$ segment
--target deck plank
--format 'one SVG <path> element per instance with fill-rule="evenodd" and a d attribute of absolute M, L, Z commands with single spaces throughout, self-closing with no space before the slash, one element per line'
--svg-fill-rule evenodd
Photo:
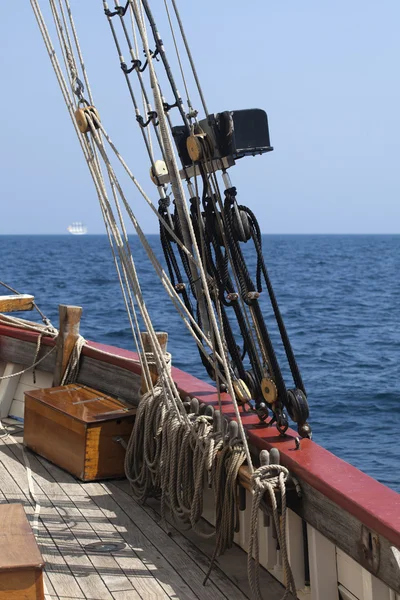
<path fill-rule="evenodd" d="M 46 590 L 53 591 L 58 595 L 72 599 L 82 600 L 86 599 L 62 556 L 56 547 L 47 528 L 49 524 L 46 514 L 46 506 L 41 507 L 41 519 L 39 523 L 39 531 L 36 537 L 44 560 L 46 564 L 45 573 Z M 1 488 L 8 501 L 23 503 L 29 520 L 31 520 L 33 513 L 32 503 L 29 496 L 29 489 L 25 467 L 16 458 L 10 448 L 11 444 L 10 440 L 0 440 L 0 461 L 4 468 L 0 470 L 2 475 Z M 43 497 L 39 497 L 42 504 L 43 504 Z"/>
<path fill-rule="evenodd" d="M 206 543 L 187 533 L 178 531 L 171 526 L 172 537 L 160 526 L 159 503 L 150 501 L 149 505 L 141 506 L 134 501 L 126 481 L 115 481 L 104 483 L 83 483 L 44 459 L 28 451 L 37 497 L 41 504 L 41 520 L 39 524 L 38 542 L 46 563 L 46 599 L 149 600 L 154 598 L 188 600 L 244 600 L 250 596 L 246 578 L 246 554 L 237 547 L 227 553 L 226 557 L 220 557 L 206 586 L 202 585 L 214 544 L 213 539 Z M 26 471 L 20 447 L 9 439 L 0 441 L 0 461 L 4 468 L 0 470 L 0 501 L 22 502 L 30 519 L 33 514 L 33 503 L 30 497 Z M 85 545 L 99 541 L 124 543 L 126 547 L 108 556 L 86 550 Z M 268 573 L 262 572 L 262 581 L 268 591 L 270 600 L 281 600 L 283 589 Z M 22 442 L 22 434 L 17 432 L 15 438 Z"/>
<path fill-rule="evenodd" d="M 159 594 L 161 590 L 165 597 L 179 598 L 183 600 L 191 600 L 201 597 L 193 593 L 182 577 L 170 564 L 161 552 L 159 547 L 155 547 L 138 526 L 138 521 L 134 521 L 124 512 L 103 484 L 85 483 L 83 485 L 91 497 L 107 516 L 110 522 L 114 524 L 117 530 L 135 552 L 136 558 L 129 563 L 125 557 L 121 557 L 121 566 L 132 574 L 130 580 L 141 596 L 146 593 L 148 575 L 138 568 L 140 562 L 145 565 L 148 571 L 154 576 L 160 589 L 156 590 L 152 581 L 153 593 Z M 139 515 L 139 521 L 143 515 Z"/>
<path fill-rule="evenodd" d="M 132 547 L 128 545 L 126 549 L 114 556 L 114 560 L 124 578 L 118 577 L 114 569 L 105 579 L 107 586 L 113 592 L 123 591 L 129 595 L 128 592 L 137 589 L 143 597 L 158 597 L 166 598 L 170 597 L 156 579 L 158 573 L 142 563 L 139 556 L 134 554 Z M 82 515 L 85 511 L 91 523 L 95 519 L 95 529 L 99 537 L 97 541 L 129 542 L 130 536 L 122 536 L 118 533 L 118 529 L 109 521 L 104 512 L 90 498 L 87 492 L 91 490 L 92 494 L 103 496 L 105 492 L 101 484 L 84 484 L 79 482 L 67 473 L 63 473 L 63 483 L 59 482 L 60 487 L 68 489 L 70 495 L 75 483 L 75 491 L 80 493 L 73 498 L 76 504 L 80 502 L 79 507 Z M 54 475 L 60 475 L 58 468 L 41 458 L 41 463 Z M 99 555 L 92 555 L 93 563 L 95 567 L 106 558 Z M 181 598 L 193 600 L 198 596 L 184 594 L 186 590 L 182 590 Z M 133 524 L 129 521 L 124 529 L 133 529 Z M 104 579 L 103 571 L 106 565 L 104 561 L 101 572 Z M 175 591 L 171 587 L 170 592 L 176 598 Z M 112 512 L 112 518 L 117 516 Z M 132 541 L 137 542 L 135 536 Z M 114 503 L 115 508 L 119 506 Z"/>
<path fill-rule="evenodd" d="M 77 524 L 87 523 L 73 503 L 45 468 L 32 453 L 28 453 L 36 486 L 41 490 L 45 497 L 52 505 L 46 508 L 46 515 L 53 520 L 51 536 L 54 542 L 76 579 L 86 598 L 98 600 L 112 600 L 112 596 L 104 582 L 92 563 L 89 555 L 84 548 L 84 544 L 100 540 L 90 527 L 85 528 L 91 532 L 90 538 L 84 535 L 79 536 L 79 529 L 75 529 Z M 19 460 L 23 460 L 21 450 L 15 444 L 10 448 Z"/>
<path fill-rule="evenodd" d="M 113 592 L 124 591 L 129 598 L 128 592 L 138 589 L 143 597 L 169 597 L 153 576 L 154 574 L 141 561 L 129 544 L 131 540 L 137 546 L 137 539 L 131 535 L 121 536 L 118 532 L 118 527 L 111 523 L 105 512 L 92 501 L 88 494 L 88 490 L 97 495 L 104 495 L 104 490 L 100 484 L 84 484 L 77 481 L 70 475 L 64 472 L 44 459 L 39 459 L 53 475 L 60 476 L 59 486 L 68 491 L 71 498 L 73 490 L 77 495 L 72 498 L 79 507 L 82 514 L 86 514 L 88 522 L 95 522 L 95 528 L 100 540 L 104 542 L 128 542 L 127 548 L 113 557 L 122 577 L 118 576 L 114 568 L 105 578 L 104 573 L 105 562 L 100 570 L 109 590 Z M 93 555 L 94 566 L 99 569 L 99 564 L 105 557 Z M 133 523 L 127 523 L 124 531 L 132 527 Z M 110 518 L 116 519 L 115 513 L 111 511 Z M 129 596 L 134 597 L 134 593 Z"/>
<path fill-rule="evenodd" d="M 138 526 L 142 532 L 149 540 L 170 563 L 174 569 L 186 573 L 191 573 L 187 582 L 195 593 L 199 590 L 202 590 L 201 596 L 206 600 L 216 600 L 224 599 L 225 595 L 218 589 L 211 580 L 208 585 L 203 586 L 204 574 L 195 561 L 191 559 L 157 522 L 156 522 L 129 496 L 112 484 L 104 484 L 103 487 L 109 489 L 113 498 L 123 510 Z"/>
<path fill-rule="evenodd" d="M 247 576 L 247 555 L 239 546 L 235 545 L 215 561 L 215 565 L 211 573 L 210 578 L 229 599 L 253 598 L 251 592 Z M 205 574 L 208 570 L 211 558 L 214 551 L 214 539 L 202 539 L 192 531 L 181 531 L 176 529 L 172 520 L 167 517 L 172 536 L 189 555 L 195 557 L 196 562 Z M 260 580 L 262 589 L 268 589 L 268 600 L 281 600 L 284 590 L 281 584 L 264 569 L 260 567 Z M 143 508 L 154 520 L 160 520 L 160 503 L 150 498 Z M 128 480 L 113 480 L 112 485 L 120 489 L 126 494 L 131 496 L 130 486 Z M 289 594 L 289 599 L 294 597 Z"/>

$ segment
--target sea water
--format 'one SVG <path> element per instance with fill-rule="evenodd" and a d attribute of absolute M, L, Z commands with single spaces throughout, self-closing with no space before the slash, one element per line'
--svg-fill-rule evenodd
<path fill-rule="evenodd" d="M 340 457 L 387 485 L 400 492 L 399 460 L 400 448 L 400 236 L 360 235 L 264 235 L 263 240 L 264 256 L 280 307 L 308 394 L 314 440 Z M 88 339 L 134 350 L 132 338 L 107 237 L 90 235 L 84 236 L 0 236 L 0 279 L 23 293 L 32 293 L 41 309 L 57 326 L 59 303 L 81 305 L 83 309 L 81 333 Z M 193 340 L 168 299 L 136 237 L 131 236 L 132 249 L 147 306 L 155 327 L 169 332 L 169 345 L 174 365 L 206 380 L 206 375 Z M 261 294 L 261 303 L 280 358 L 284 362 L 266 293 Z M 248 243 L 244 248 L 251 272 L 255 271 L 255 255 Z M 154 235 L 149 240 L 158 258 L 164 263 L 158 236 Z"/>

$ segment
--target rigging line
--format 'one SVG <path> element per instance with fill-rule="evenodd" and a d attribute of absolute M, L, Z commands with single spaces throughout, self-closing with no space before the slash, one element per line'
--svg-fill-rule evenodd
<path fill-rule="evenodd" d="M 104 128 L 101 122 L 98 122 L 99 128 L 128 175 L 146 202 L 174 240 L 182 250 L 195 267 L 199 267 L 199 263 L 187 247 L 178 237 L 165 219 L 159 215 L 158 211 L 137 180 L 107 133 Z"/>
<path fill-rule="evenodd" d="M 145 245 L 143 240 L 145 239 L 137 222 L 135 217 L 131 211 L 129 206 L 126 201 L 125 195 L 123 193 L 122 189 L 121 189 L 106 155 L 103 155 L 103 148 L 99 145 L 99 150 L 102 155 L 107 167 L 110 171 L 110 173 L 114 180 L 119 193 L 128 211 L 128 214 L 132 214 L 131 219 L 139 236 L 141 236 L 141 240 L 143 245 Z M 93 137 L 97 140 L 97 134 L 92 121 L 92 131 Z M 108 209 L 111 215 L 112 213 L 111 206 Z M 130 262 L 134 261 L 130 255 Z M 177 299 L 181 302 L 180 298 Z M 121 241 L 119 245 L 122 245 Z M 145 318 L 143 314 L 142 312 L 143 318 Z"/>
<path fill-rule="evenodd" d="M 122 263 L 121 264 L 125 280 L 125 285 L 124 285 L 113 243 L 110 230 L 106 219 L 106 215 L 101 202 L 100 202 L 103 218 L 113 257 L 125 305 L 133 336 L 136 349 L 144 376 L 147 389 L 151 389 L 153 392 L 152 380 L 148 363 L 144 350 L 143 344 L 141 344 L 142 348 L 142 353 L 139 350 L 138 337 L 141 340 L 140 335 L 137 337 L 136 332 L 140 333 L 140 329 L 130 288 L 127 284 L 127 277 L 126 272 Z M 110 178 L 110 184 L 114 198 L 116 193 L 114 185 Z M 135 324 L 133 323 L 132 314 L 134 315 Z M 129 299 L 129 305 L 128 303 L 127 294 Z"/>
<path fill-rule="evenodd" d="M 125 64 L 118 38 L 115 29 L 112 18 L 106 15 L 118 54 L 119 56 L 120 64 Z M 135 109 L 136 119 L 140 116 L 140 112 L 138 104 L 129 78 L 127 73 L 123 71 L 128 88 L 131 98 L 133 104 Z M 150 159 L 151 165 L 155 172 L 155 164 L 153 154 L 148 141 L 144 128 L 140 127 L 141 132 L 146 149 Z M 141 78 L 138 78 L 142 86 L 142 93 L 146 95 L 146 91 L 142 83 Z M 107 2 L 103 2 L 103 6 L 108 10 L 108 6 Z M 160 148 L 163 155 L 164 155 L 163 148 L 159 141 Z M 156 132 L 157 139 L 160 138 Z M 151 108 L 150 103 L 149 106 Z M 153 123 L 154 126 L 154 120 Z"/>
<path fill-rule="evenodd" d="M 212 200 L 219 227 L 221 232 L 224 245 L 235 281 L 238 291 L 240 288 L 239 282 L 227 240 L 225 227 L 223 221 L 223 204 L 217 174 L 214 172 L 207 177 L 207 184 L 210 185 L 210 181 L 214 188 L 214 191 L 210 186 L 210 196 Z M 239 294 L 238 300 L 241 306 L 242 313 L 246 323 L 246 327 L 254 347 L 261 351 L 259 347 L 259 340 L 254 337 L 254 332 L 250 320 L 247 309 L 241 294 Z M 253 358 L 257 362 L 258 368 L 262 373 L 261 365 L 257 353 L 256 353 Z M 211 158 L 207 144 L 206 149 L 209 159 Z M 219 211 L 215 202 L 216 197 L 219 207 Z"/>
<path fill-rule="evenodd" d="M 197 73 L 194 62 L 188 42 L 186 36 L 183 25 L 177 5 L 175 0 L 171 0 L 177 20 L 188 57 L 192 70 L 193 75 L 196 83 L 199 94 L 206 116 L 209 115 L 208 109 L 206 103 L 200 82 Z"/>
<path fill-rule="evenodd" d="M 125 249 L 122 237 L 117 227 L 111 206 L 107 198 L 106 191 L 107 190 L 103 189 L 103 197 L 107 209 L 107 213 L 110 218 L 109 221 L 112 230 L 117 241 L 117 246 L 121 260 L 125 265 L 136 300 L 152 344 L 154 351 L 154 355 L 159 373 L 167 373 L 167 366 L 158 341 L 155 335 L 152 324 L 145 306 L 140 287 L 134 262 L 131 253 Z M 171 395 L 169 397 L 173 403 L 179 419 L 183 412 L 176 407 L 181 401 L 174 382 L 171 377 L 168 377 L 166 382 Z M 106 164 L 107 168 L 111 177 L 116 185 L 119 193 L 121 193 L 120 189 L 110 165 Z M 95 130 L 92 122 L 93 132 Z"/>
<path fill-rule="evenodd" d="M 159 115 L 160 125 L 160 132 L 165 135 L 164 140 L 166 151 L 170 164 L 168 169 L 172 178 L 172 185 L 179 194 L 174 193 L 177 208 L 179 208 L 179 201 L 182 201 L 181 210 L 186 220 L 196 257 L 200 261 L 200 255 L 189 212 L 185 200 L 185 195 L 173 151 L 168 129 L 165 126 L 164 114 L 161 110 Z M 206 306 L 217 341 L 222 357 L 227 379 L 228 387 L 234 406 L 239 429 L 245 450 L 249 468 L 253 472 L 253 465 L 236 397 L 228 368 L 226 357 L 224 356 L 222 342 L 215 317 L 204 271 L 202 267 L 199 270 L 206 302 Z M 152 60 L 148 62 L 153 84 L 153 90 L 156 106 L 160 109 L 161 100 L 157 84 L 157 80 Z M 146 33 L 142 30 L 140 31 L 148 59 L 150 59 L 150 55 Z M 137 7 L 137 3 L 136 0 L 129 0 Z M 146 11 L 147 1 L 144 5 Z"/>
<path fill-rule="evenodd" d="M 61 23 L 57 8 L 57 26 L 60 27 L 60 31 L 63 32 L 64 30 L 64 35 L 62 36 L 63 42 L 66 48 L 66 52 L 68 61 L 73 61 L 75 72 L 75 79 L 74 83 L 78 82 L 78 67 L 72 47 L 71 39 L 68 28 L 62 3 L 62 0 L 58 0 L 61 15 L 62 23 Z M 50 0 L 50 4 L 56 9 L 56 5 L 54 0 Z"/>
<path fill-rule="evenodd" d="M 165 51 L 163 44 L 157 29 L 156 24 L 147 0 L 140 0 L 140 3 L 143 7 L 150 25 L 152 31 L 156 46 L 159 51 L 172 91 L 184 124 L 188 133 L 189 133 L 190 129 L 183 103 L 176 85 Z M 148 46 L 147 37 L 147 31 L 146 33 L 144 22 L 139 24 L 138 20 L 139 12 L 137 0 L 129 0 L 132 5 L 133 4 L 135 17 L 138 24 L 139 31 L 143 31 L 145 35 L 147 48 L 145 48 L 148 62 L 150 63 L 151 58 Z M 141 32 L 142 40 L 143 38 L 142 33 Z"/>
<path fill-rule="evenodd" d="M 166 164 L 171 180 L 171 185 L 176 207 L 179 217 L 180 225 L 182 229 L 184 245 L 188 248 L 194 248 L 197 261 L 200 265 L 201 260 L 197 245 L 186 202 L 184 189 L 180 177 L 180 173 L 174 152 L 169 129 L 165 117 L 163 103 L 153 62 L 150 50 L 146 31 L 138 17 L 139 11 L 137 0 L 130 0 L 133 6 L 135 16 L 148 62 L 151 84 L 152 89 L 157 112 L 159 117 L 160 132 L 163 139 L 166 156 Z M 202 296 L 205 294 L 206 281 L 202 273 L 201 267 L 199 267 L 200 277 L 196 267 L 190 262 L 190 268 L 195 285 L 202 325 L 205 330 L 206 335 L 209 337 L 210 328 L 209 317 L 207 310 L 207 298 Z M 152 25 L 155 31 L 155 24 L 153 20 Z"/>
<path fill-rule="evenodd" d="M 136 56 L 139 57 L 139 50 L 138 46 L 136 30 L 134 17 L 131 4 L 129 4 L 129 9 L 130 21 L 133 34 L 134 43 Z M 149 140 L 149 144 L 152 150 L 151 128 L 147 128 L 147 133 Z M 147 110 L 146 105 L 145 95 L 143 91 L 142 92 L 142 98 L 144 113 Z M 160 146 L 161 144 L 161 138 L 160 140 Z M 163 154 L 163 150 L 162 148 L 162 152 Z"/>
<path fill-rule="evenodd" d="M 116 179 L 116 185 L 128 213 L 142 243 L 152 263 L 164 286 L 167 290 L 175 306 L 180 313 L 186 325 L 191 332 L 199 347 L 204 353 L 208 361 L 209 358 L 197 337 L 193 335 L 191 326 L 187 320 L 182 316 L 182 312 L 186 314 L 193 326 L 209 347 L 212 349 L 211 343 L 200 328 L 190 313 L 187 309 L 166 275 L 148 243 L 129 205 L 126 200 L 125 196 L 120 189 Z M 104 149 L 99 149 L 106 163 L 108 160 L 107 156 L 103 154 Z M 218 360 L 222 363 L 221 357 L 217 354 Z M 94 130 L 94 137 L 96 134 L 96 130 Z"/>
<path fill-rule="evenodd" d="M 247 349 L 252 368 L 259 372 L 259 376 L 261 379 L 262 368 L 257 350 L 262 353 L 260 346 L 260 341 L 258 337 L 254 337 L 254 323 L 250 322 L 251 317 L 248 313 L 248 308 L 245 303 L 241 294 L 239 292 L 238 301 L 240 305 L 242 317 L 244 317 L 246 329 L 246 339 L 249 335 L 254 352 L 249 346 Z M 224 244 L 224 248 L 227 255 L 238 291 L 240 288 L 240 284 L 238 279 L 238 275 L 234 266 L 233 258 L 227 241 L 225 227 L 223 227 L 223 220 L 222 216 L 223 212 L 219 212 L 215 203 L 214 196 L 211 197 L 221 230 Z M 220 208 L 222 209 L 221 197 L 217 179 L 214 173 L 216 187 L 215 188 L 215 192 Z"/>
<path fill-rule="evenodd" d="M 135 71 L 138 78 L 141 89 L 142 97 L 145 110 L 148 114 L 152 112 L 152 108 L 148 98 L 148 96 L 143 80 L 142 75 L 139 68 L 134 68 Z M 119 14 L 120 20 L 128 46 L 129 51 L 132 61 L 134 62 L 138 60 L 139 54 L 137 50 L 135 55 L 126 25 L 124 17 L 122 14 Z M 164 156 L 164 152 L 160 135 L 154 120 L 152 120 L 153 127 L 163 156 Z M 153 153 L 151 137 L 150 132 L 150 128 L 148 133 L 150 153 L 152 153 L 153 163 L 154 161 L 154 157 Z M 118 7 L 120 6 L 118 0 L 115 0 L 115 6 Z M 124 73 L 128 81 L 128 75 L 124 69 Z M 109 22 L 111 23 L 110 17 Z"/>
<path fill-rule="evenodd" d="M 77 104 L 75 96 L 76 90 L 79 89 L 74 87 L 78 77 L 78 72 L 74 56 L 70 49 L 70 48 L 65 39 L 64 29 L 60 22 L 60 18 L 58 14 L 56 6 L 53 0 L 49 0 L 54 22 L 61 50 L 70 87 L 73 94 L 72 96 L 74 107 Z"/>
<path fill-rule="evenodd" d="M 85 65 L 76 30 L 75 25 L 73 18 L 69 0 L 64 0 L 67 10 L 74 40 L 80 63 L 83 76 L 85 82 L 86 88 L 90 103 L 93 104 L 93 99 L 88 77 Z"/>
<path fill-rule="evenodd" d="M 130 304 L 134 318 L 136 328 L 140 342 L 142 352 L 139 352 L 137 337 L 134 329 L 132 326 L 132 331 L 142 368 L 142 373 L 144 371 L 147 388 L 154 392 L 151 376 L 146 354 L 144 348 L 143 342 L 140 335 L 140 328 L 137 318 L 136 311 L 128 282 L 127 274 L 124 263 L 121 262 L 122 269 L 125 277 L 125 282 L 129 296 Z M 109 180 L 115 204 L 117 208 L 119 218 L 121 226 L 123 225 L 123 220 L 121 214 L 114 182 L 109 173 Z M 125 297 L 121 277 L 117 262 L 116 264 L 118 277 L 119 277 L 121 287 L 125 301 Z M 126 242 L 129 248 L 129 243 L 126 238 Z M 112 246 L 112 251 L 115 258 L 114 250 Z M 128 309 L 129 320 L 131 320 Z M 125 231 L 125 237 L 127 237 Z"/>
<path fill-rule="evenodd" d="M 177 57 L 182 78 L 187 98 L 187 101 L 189 110 L 189 114 L 194 113 L 193 108 L 190 97 L 187 83 L 184 72 L 180 54 L 179 51 L 175 34 L 167 2 L 167 0 L 164 0 L 164 3 L 167 15 L 174 44 Z M 191 122 L 191 118 L 189 115 L 189 119 Z"/>

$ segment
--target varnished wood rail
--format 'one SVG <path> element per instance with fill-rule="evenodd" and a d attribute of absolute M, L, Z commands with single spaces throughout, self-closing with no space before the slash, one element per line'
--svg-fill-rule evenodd
<path fill-rule="evenodd" d="M 22 294 L 17 295 L 0 295 L 0 313 L 7 313 L 21 311 L 29 311 L 33 309 L 34 303 L 34 296 L 30 295 Z"/>

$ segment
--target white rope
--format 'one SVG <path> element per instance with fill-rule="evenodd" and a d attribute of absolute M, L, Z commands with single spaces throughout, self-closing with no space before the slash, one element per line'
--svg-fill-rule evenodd
<path fill-rule="evenodd" d="M 235 394 L 230 375 L 230 371 L 227 358 L 223 350 L 223 346 L 214 311 L 207 283 L 206 275 L 201 263 L 201 258 L 195 234 L 188 209 L 185 199 L 185 194 L 180 177 L 179 171 L 163 109 L 163 104 L 145 30 L 141 25 L 137 0 L 129 0 L 133 7 L 136 19 L 141 36 L 149 67 L 155 104 L 157 112 L 167 160 L 167 167 L 170 175 L 175 201 L 178 211 L 181 209 L 182 216 L 185 220 L 188 228 L 195 257 L 199 265 L 199 273 L 202 284 L 202 291 L 205 298 L 209 316 L 223 364 L 227 382 L 228 390 L 230 394 L 235 408 L 235 412 L 249 467 L 252 472 L 253 469 L 252 461 Z M 199 304 L 201 299 L 199 294 Z"/>
<path fill-rule="evenodd" d="M 252 473 L 252 493 L 253 491 L 247 563 L 249 581 L 253 595 L 256 600 L 262 600 L 259 577 L 259 555 L 258 524 L 261 500 L 266 492 L 268 493 L 274 521 L 285 574 L 286 590 L 281 600 L 286 600 L 291 592 L 296 598 L 296 587 L 288 558 L 286 535 L 287 507 L 286 506 L 286 484 L 289 473 L 287 469 L 283 466 L 275 464 L 261 466 Z M 281 518 L 279 514 L 275 492 L 276 490 L 280 491 L 281 497 Z"/>
<path fill-rule="evenodd" d="M 181 34 L 186 50 L 188 57 L 192 70 L 193 75 L 198 89 L 199 94 L 205 113 L 205 115 L 209 115 L 208 109 L 206 103 L 204 95 L 197 73 L 192 55 L 190 49 L 186 36 L 180 15 L 179 11 L 176 4 L 176 0 L 171 0 L 180 30 Z"/>

